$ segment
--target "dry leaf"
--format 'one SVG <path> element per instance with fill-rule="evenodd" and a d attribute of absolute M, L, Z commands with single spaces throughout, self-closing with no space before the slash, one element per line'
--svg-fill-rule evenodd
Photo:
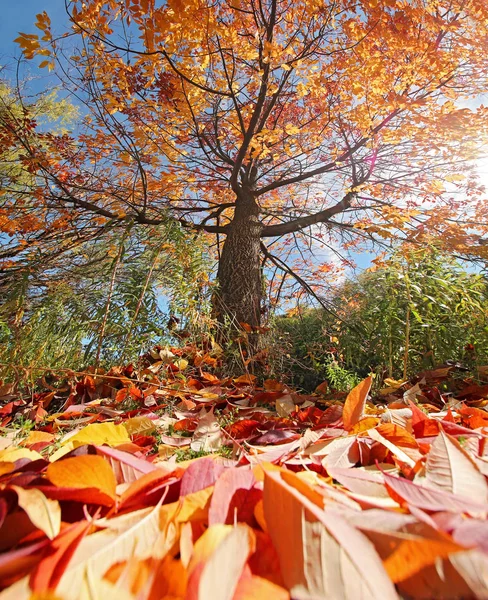
<path fill-rule="evenodd" d="M 370 376 L 354 387 L 348 395 L 344 404 L 343 415 L 344 429 L 348 431 L 360 420 L 363 415 L 367 397 L 371 388 L 372 380 L 372 376 Z"/>
<path fill-rule="evenodd" d="M 61 521 L 61 509 L 58 501 L 48 499 L 39 489 L 33 488 L 27 489 L 13 485 L 9 488 L 14 490 L 17 494 L 19 506 L 24 510 L 33 524 L 47 535 L 50 540 L 54 539 L 60 531 Z"/>

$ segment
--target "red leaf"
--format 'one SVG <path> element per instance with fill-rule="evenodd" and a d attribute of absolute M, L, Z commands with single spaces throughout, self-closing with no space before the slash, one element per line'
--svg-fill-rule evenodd
<path fill-rule="evenodd" d="M 271 430 L 261 435 L 251 439 L 248 443 L 255 445 L 280 444 L 287 442 L 291 440 L 299 439 L 300 435 L 293 431 L 285 430 L 281 429 L 277 430 Z"/>
<path fill-rule="evenodd" d="M 254 512 L 254 507 L 261 498 L 263 492 L 255 487 L 256 480 L 252 471 L 244 468 L 231 468 L 225 470 L 221 475 L 216 482 L 209 509 L 209 525 L 220 523 L 227 524 L 232 524 L 235 522 L 245 522 L 252 526 L 255 525 Z"/>
<path fill-rule="evenodd" d="M 223 466 L 217 463 L 214 459 L 205 457 L 195 461 L 189 465 L 182 477 L 180 495 L 183 496 L 196 492 L 213 485 L 219 476 L 224 470 Z"/>
<path fill-rule="evenodd" d="M 261 424 L 257 421 L 252 419 L 242 419 L 225 428 L 228 434 L 233 438 L 239 440 L 247 439 L 251 437 L 254 433 L 257 428 Z"/>
<path fill-rule="evenodd" d="M 135 481 L 130 486 L 122 495 L 120 500 L 119 511 L 130 509 L 134 511 L 136 506 L 147 506 L 154 505 L 166 494 L 165 501 L 169 502 L 173 500 L 172 496 L 179 492 L 180 479 L 183 472 L 179 467 L 174 470 L 169 472 L 162 469 L 157 469 L 144 475 Z"/>
<path fill-rule="evenodd" d="M 385 473 L 383 473 L 386 487 L 391 497 L 402 505 L 409 504 L 428 511 L 442 511 L 466 513 L 476 517 L 481 515 L 484 519 L 488 511 L 488 505 L 479 503 L 453 494 L 437 490 L 422 487 L 408 480 Z"/>
<path fill-rule="evenodd" d="M 32 573 L 29 579 L 29 585 L 33 592 L 39 594 L 55 589 L 67 567 L 72 556 L 80 543 L 92 526 L 91 522 L 83 521 L 71 526 L 56 537 L 45 549 L 39 562 Z"/>
<path fill-rule="evenodd" d="M 144 397 L 142 391 L 138 388 L 134 386 L 131 386 L 128 391 L 129 394 L 136 400 L 143 400 Z"/>
<path fill-rule="evenodd" d="M 412 428 L 417 438 L 420 438 L 438 435 L 440 429 L 439 422 L 431 419 L 418 408 L 419 407 L 410 400 L 409 399 L 409 404 L 412 411 Z"/>
<path fill-rule="evenodd" d="M 123 388 L 119 390 L 118 390 L 115 397 L 115 402 L 118 403 L 119 403 L 125 400 L 127 396 L 128 392 L 127 388 Z"/>

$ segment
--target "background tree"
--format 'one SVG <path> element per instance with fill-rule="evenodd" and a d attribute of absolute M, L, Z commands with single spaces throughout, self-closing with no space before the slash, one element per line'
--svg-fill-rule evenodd
<path fill-rule="evenodd" d="M 208 266 L 202 241 L 186 234 L 175 222 L 169 222 L 164 226 L 133 230 L 114 228 L 99 239 L 89 240 L 64 253 L 58 260 L 50 259 L 46 270 L 46 258 L 38 265 L 16 270 L 15 277 L 4 277 L 0 307 L 0 371 L 11 377 L 16 366 L 60 368 L 80 368 L 89 364 L 116 364 L 136 360 L 141 353 L 154 345 L 174 341 L 168 322 L 169 315 L 180 320 L 179 329 L 187 328 L 185 333 L 190 336 L 194 326 L 201 332 L 207 330 L 210 319 L 206 290 Z"/>
<path fill-rule="evenodd" d="M 74 137 L 38 135 L 33 143 L 30 130 L 7 122 L 1 125 L 5 145 L 25 148 L 25 168 L 36 173 L 36 186 L 30 190 L 55 235 L 76 236 L 80 230 L 98 233 L 113 224 L 157 225 L 171 214 L 185 226 L 216 235 L 220 311 L 238 322 L 260 325 L 264 292 L 262 269 L 266 264 L 303 283 L 299 268 L 321 270 L 306 251 L 341 240 L 349 246 L 359 241 L 398 235 L 420 241 L 426 229 L 460 251 L 485 252 L 487 247 L 477 244 L 486 226 L 486 212 L 473 163 L 486 132 L 487 110 L 482 106 L 467 109 L 462 103 L 484 90 L 488 64 L 488 7 L 483 0 L 374 0 L 319 2 L 300 0 L 177 1 L 129 0 L 76 0 L 65 3 L 72 29 L 55 37 L 45 12 L 37 17 L 42 36 L 21 34 L 18 40 L 27 58 L 42 55 L 41 67 L 54 69 L 63 84 L 85 108 L 84 122 Z M 15 217 L 19 199 L 14 193 L 2 207 L 20 233 Z M 24 244 L 11 251 L 18 257 L 26 252 Z"/>
<path fill-rule="evenodd" d="M 130 222 L 108 223 L 105 227 L 93 226 L 71 228 L 51 220 L 52 214 L 32 191 L 39 180 L 37 170 L 32 168 L 29 153 L 32 143 L 48 153 L 54 139 L 67 139 L 69 128 L 76 128 L 79 110 L 68 100 L 60 98 L 56 90 L 31 96 L 26 93 L 28 82 L 24 81 L 15 87 L 0 81 L 0 119 L 4 132 L 13 127 L 22 132 L 23 144 L 4 145 L 0 166 L 0 213 L 3 217 L 1 238 L 5 269 L 0 272 L 0 372 L 11 373 L 12 366 L 32 364 L 71 368 L 94 362 L 132 360 L 151 344 L 172 339 L 167 324 L 170 312 L 180 318 L 182 327 L 200 326 L 204 330 L 209 319 L 206 287 L 209 267 L 203 239 L 183 230 L 176 221 L 168 219 L 157 227 L 134 228 Z"/>

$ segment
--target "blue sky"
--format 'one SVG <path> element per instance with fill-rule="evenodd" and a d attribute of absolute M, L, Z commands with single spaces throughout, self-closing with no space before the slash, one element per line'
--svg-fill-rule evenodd
<path fill-rule="evenodd" d="M 2 17 L 0 20 L 0 59 L 3 64 L 10 62 L 13 58 L 17 58 L 21 55 L 18 46 L 12 41 L 18 36 L 18 32 L 31 33 L 36 33 L 37 31 L 34 25 L 36 18 L 36 14 L 46 11 L 50 17 L 54 26 L 65 23 L 66 19 L 64 4 L 64 0 L 0 0 L 2 12 Z"/>

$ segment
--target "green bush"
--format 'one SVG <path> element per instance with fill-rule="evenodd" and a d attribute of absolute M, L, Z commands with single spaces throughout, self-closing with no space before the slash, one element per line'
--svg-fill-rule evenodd
<path fill-rule="evenodd" d="M 431 248 L 422 250 L 403 248 L 393 254 L 382 267 L 346 281 L 330 300 L 335 316 L 320 309 L 309 309 L 296 316 L 276 318 L 271 355 L 273 364 L 288 372 L 292 382 L 308 390 L 325 378 L 337 389 L 351 387 L 356 377 L 364 377 L 372 370 L 381 375 L 400 378 L 431 368 L 448 360 L 464 362 L 468 367 L 485 362 L 488 358 L 488 338 L 487 281 L 481 274 L 464 269 L 458 261 Z"/>

